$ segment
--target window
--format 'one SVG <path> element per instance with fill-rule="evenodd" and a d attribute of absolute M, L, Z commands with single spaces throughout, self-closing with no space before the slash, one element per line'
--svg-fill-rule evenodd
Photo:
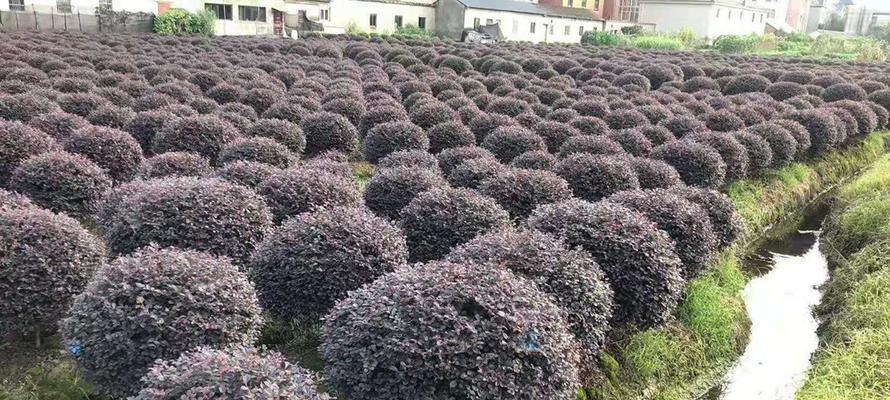
<path fill-rule="evenodd" d="M 744 15 L 744 11 L 740 11 L 739 18 L 741 20 L 742 20 Z"/>
<path fill-rule="evenodd" d="M 519 25 L 519 21 L 517 20 L 513 20 L 512 23 L 512 33 L 514 34 L 518 33 Z"/>
<path fill-rule="evenodd" d="M 320 15 L 319 19 L 329 21 L 330 19 L 330 9 L 321 9 L 320 11 Z"/>
<path fill-rule="evenodd" d="M 535 22 L 531 22 L 530 25 L 530 33 L 535 33 Z"/>
<path fill-rule="evenodd" d="M 474 29 L 478 28 L 481 24 L 480 23 L 480 18 L 474 18 L 474 24 L 473 22 Z"/>
<path fill-rule="evenodd" d="M 584 32 L 584 28 L 585 27 L 581 26 L 579 28 L 579 36 L 583 36 Z"/>
<path fill-rule="evenodd" d="M 68 14 L 72 13 L 71 0 L 57 0 L 57 4 L 56 7 L 58 12 L 64 14 Z"/>
<path fill-rule="evenodd" d="M 419 17 L 418 20 L 418 28 L 423 29 L 427 28 L 426 27 L 426 17 Z"/>
<path fill-rule="evenodd" d="M 570 28 L 572 28 L 568 25 L 567 24 L 564 28 L 564 35 L 569 36 L 570 34 Z"/>
<path fill-rule="evenodd" d="M 9 7 L 11 11 L 25 11 L 25 7 L 24 0 L 9 0 Z"/>
<path fill-rule="evenodd" d="M 111 0 L 99 0 L 97 8 L 109 10 L 113 9 L 113 1 Z"/>
<path fill-rule="evenodd" d="M 573 4 L 573 0 L 567 0 L 567 7 L 573 7 L 574 3 Z"/>
<path fill-rule="evenodd" d="M 754 13 L 752 13 L 751 22 L 755 22 L 756 14 Z"/>
<path fill-rule="evenodd" d="M 581 3 L 581 7 L 583 8 L 587 8 L 587 0 L 582 0 Z"/>
<path fill-rule="evenodd" d="M 728 19 L 731 19 L 732 17 L 732 10 L 729 10 L 728 13 Z"/>
<path fill-rule="evenodd" d="M 719 18 L 721 13 L 721 9 L 719 8 L 717 8 L 716 18 Z"/>
<path fill-rule="evenodd" d="M 217 19 L 222 20 L 232 20 L 232 6 L 230 5 L 221 4 L 205 3 L 205 10 L 214 13 Z"/>
<path fill-rule="evenodd" d="M 759 22 L 761 22 L 762 23 L 764 19 L 764 14 L 760 14 L 760 18 Z"/>
<path fill-rule="evenodd" d="M 594 0 L 594 6 L 593 8 L 598 10 L 600 5 L 600 0 Z"/>
<path fill-rule="evenodd" d="M 486 19 L 486 25 L 492 25 L 494 23 L 493 19 Z"/>
<path fill-rule="evenodd" d="M 403 17 L 400 15 L 396 15 L 395 18 L 395 26 L 398 30 L 398 28 L 402 28 L 403 24 Z"/>
<path fill-rule="evenodd" d="M 377 14 L 370 14 L 369 25 L 371 28 L 372 29 L 376 28 L 377 24 Z"/>
<path fill-rule="evenodd" d="M 554 34 L 554 24 L 550 24 L 549 27 L 549 34 L 552 35 Z"/>
<path fill-rule="evenodd" d="M 244 21 L 249 21 L 266 22 L 266 11 L 265 7 L 247 6 L 239 6 L 239 20 Z"/>

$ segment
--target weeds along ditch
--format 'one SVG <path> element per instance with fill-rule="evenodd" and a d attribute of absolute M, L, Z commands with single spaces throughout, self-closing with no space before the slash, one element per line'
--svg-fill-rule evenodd
<path fill-rule="evenodd" d="M 478 45 L 433 40 L 338 37 L 295 40 L 262 38 L 2 33 L 0 73 L 0 326 L 11 360 L 0 397 L 34 398 L 51 389 L 77 398 L 164 399 L 172 393 L 239 391 L 241 397 L 377 399 L 458 398 L 685 398 L 710 386 L 745 347 L 747 323 L 739 294 L 747 279 L 737 263 L 740 249 L 818 192 L 869 164 L 884 150 L 879 131 L 888 127 L 890 71 L 887 64 L 517 43 Z"/>

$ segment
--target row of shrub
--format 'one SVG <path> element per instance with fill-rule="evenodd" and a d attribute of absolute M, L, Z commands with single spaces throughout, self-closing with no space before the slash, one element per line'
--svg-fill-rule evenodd
<path fill-rule="evenodd" d="M 670 319 L 688 281 L 704 273 L 716 252 L 732 244 L 741 227 L 728 199 L 716 190 L 728 182 L 846 145 L 887 124 L 890 79 L 886 65 L 801 62 L 695 53 L 652 53 L 629 49 L 507 43 L 495 46 L 393 39 L 387 41 L 346 38 L 298 41 L 265 39 L 54 34 L 7 35 L 0 48 L 10 59 L 0 60 L 0 175 L 5 265 L 16 265 L 0 279 L 10 297 L 0 315 L 12 333 L 52 332 L 61 318 L 62 335 L 83 376 L 104 396 L 160 398 L 190 385 L 207 389 L 219 383 L 209 378 L 178 380 L 232 363 L 259 375 L 250 390 L 273 390 L 262 382 L 298 376 L 296 386 L 278 385 L 282 393 L 314 392 L 312 376 L 287 364 L 276 369 L 251 348 L 264 320 L 321 327 L 326 382 L 345 398 L 511 397 L 570 398 L 588 376 L 613 327 L 628 331 L 658 327 Z M 378 167 L 363 189 L 352 175 L 350 160 L 374 162 Z M 76 221 L 98 228 L 94 235 Z"/>

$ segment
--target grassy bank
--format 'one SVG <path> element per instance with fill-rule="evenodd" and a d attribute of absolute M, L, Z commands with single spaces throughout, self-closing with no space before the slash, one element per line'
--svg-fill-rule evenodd
<path fill-rule="evenodd" d="M 825 289 L 823 302 L 817 310 L 823 322 L 820 332 L 822 345 L 815 355 L 813 367 L 805 384 L 796 397 L 801 400 L 862 400 L 890 398 L 890 155 L 886 155 L 864 174 L 838 192 L 834 208 L 826 222 L 820 249 L 828 255 L 833 274 Z"/>
<path fill-rule="evenodd" d="M 659 329 L 636 333 L 617 343 L 601 358 L 602 381 L 585 391 L 589 399 L 687 399 L 703 393 L 720 378 L 744 350 L 747 339 L 749 324 L 740 292 L 749 278 L 742 271 L 738 257 L 752 247 L 768 229 L 796 216 L 812 200 L 873 164 L 885 151 L 884 139 L 889 133 L 875 133 L 861 143 L 805 163 L 795 163 L 756 178 L 750 178 L 733 183 L 726 190 L 745 223 L 745 231 L 735 246 L 721 254 L 713 268 L 703 276 L 691 282 L 674 321 Z"/>

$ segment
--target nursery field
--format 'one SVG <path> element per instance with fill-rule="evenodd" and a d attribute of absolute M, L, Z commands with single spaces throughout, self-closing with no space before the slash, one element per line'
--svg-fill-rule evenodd
<path fill-rule="evenodd" d="M 687 52 L 656 52 L 630 48 L 516 43 L 482 45 L 400 38 L 313 38 L 300 41 L 262 38 L 0 33 L 0 228 L 0 348 L 19 355 L 0 365 L 0 398 L 131 399 L 529 399 L 626 398 L 609 354 L 644 334 L 675 326 L 677 319 L 707 321 L 712 316 L 694 315 L 693 293 L 706 293 L 708 280 L 739 273 L 727 256 L 755 222 L 756 203 L 739 212 L 741 185 L 866 145 L 871 134 L 889 127 L 890 64 Z M 33 370 L 49 357 L 67 381 L 41 397 Z M 603 392 L 604 381 L 619 386 Z"/>

